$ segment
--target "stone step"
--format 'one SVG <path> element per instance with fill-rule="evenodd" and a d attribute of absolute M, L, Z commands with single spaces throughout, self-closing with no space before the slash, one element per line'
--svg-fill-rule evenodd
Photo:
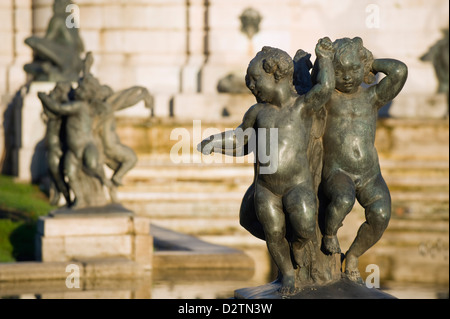
<path fill-rule="evenodd" d="M 448 176 L 394 176 L 388 175 L 383 177 L 389 187 L 398 187 L 396 186 L 405 187 L 410 187 L 408 188 L 415 187 L 425 188 L 434 187 L 449 187 L 449 181 Z"/>
<path fill-rule="evenodd" d="M 234 199 L 219 197 L 215 198 L 209 198 L 209 200 L 180 200 L 172 201 L 168 200 L 164 201 L 122 201 L 124 206 L 140 215 L 152 218 L 161 218 L 191 220 L 199 218 L 204 218 L 211 221 L 208 223 L 216 224 L 216 220 L 209 220 L 212 218 L 229 218 L 234 219 L 238 222 L 242 197 L 236 195 Z M 397 218 L 419 221 L 427 220 L 434 221 L 445 221 L 447 224 L 449 219 L 448 208 L 448 202 L 443 204 L 439 202 L 411 202 L 401 203 L 394 201 L 392 211 L 392 219 Z M 361 216 L 364 216 L 364 210 L 357 206 L 353 210 Z M 353 214 L 352 211 L 349 215 Z"/>
<path fill-rule="evenodd" d="M 392 247 L 431 255 L 440 254 L 448 255 L 449 237 L 448 239 L 449 227 L 448 221 L 434 221 L 426 220 L 418 221 L 392 218 L 389 225 L 382 238 L 376 245 L 377 248 Z M 264 242 L 254 237 L 239 225 L 237 215 L 226 218 L 222 217 L 215 218 L 211 217 L 174 218 L 162 217 L 152 219 L 152 223 L 177 231 L 197 236 L 211 242 L 218 244 L 233 246 L 264 246 Z M 364 222 L 364 218 L 348 215 L 351 217 L 344 219 L 344 226 L 348 229 L 344 229 L 338 233 L 339 239 L 344 250 L 348 249 L 356 234 L 357 229 Z M 419 227 L 424 224 L 424 228 Z"/>
<path fill-rule="evenodd" d="M 142 175 L 138 178 L 128 179 L 124 179 L 124 186 L 119 188 L 119 192 L 124 199 L 129 198 L 131 193 L 136 193 L 135 198 L 145 198 L 145 194 L 149 192 L 149 198 L 155 197 L 151 193 L 158 193 L 163 194 L 168 192 L 195 193 L 209 193 L 214 192 L 218 193 L 235 192 L 240 192 L 244 193 L 253 181 L 253 173 L 246 176 L 227 176 L 224 174 L 212 177 L 212 174 L 205 173 L 207 179 L 202 179 L 205 175 L 186 177 L 188 176 L 176 177 L 175 173 L 172 178 L 165 177 L 147 178 Z M 393 196 L 398 200 L 429 200 L 448 201 L 449 182 L 447 177 L 425 177 L 409 176 L 401 177 L 385 176 L 385 180 Z"/>
<path fill-rule="evenodd" d="M 253 179 L 254 172 L 252 163 L 236 164 L 238 163 L 217 163 L 207 164 L 203 163 L 179 164 L 172 163 L 164 157 L 158 159 L 148 155 L 139 160 L 138 164 L 124 177 L 124 185 L 137 185 L 150 183 L 189 182 L 213 182 L 234 183 L 245 182 Z M 407 161 L 393 160 L 381 160 L 382 173 L 388 185 L 395 187 L 418 187 L 420 188 L 445 186 L 449 186 L 449 165 L 448 161 L 425 161 L 411 160 Z"/>
<path fill-rule="evenodd" d="M 385 233 L 380 241 L 379 246 L 400 247 L 410 247 L 414 250 L 421 250 L 424 254 L 431 247 L 441 250 L 447 250 L 447 254 L 448 256 L 449 230 L 449 225 L 448 220 L 438 220 L 426 219 L 418 220 L 402 218 L 392 218 Z"/>
<path fill-rule="evenodd" d="M 449 224 L 447 220 L 439 220 L 425 219 L 417 220 L 419 219 L 396 218 L 392 218 L 389 224 L 389 232 L 401 232 L 406 230 L 409 231 L 425 232 L 442 233 L 448 233 L 449 229 Z"/>
<path fill-rule="evenodd" d="M 119 193 L 122 199 L 130 198 L 131 194 L 135 193 L 137 198 L 145 198 L 145 194 L 149 193 L 150 198 L 154 197 L 152 193 L 158 193 L 162 194 L 178 192 L 183 193 L 215 193 L 238 192 L 244 194 L 253 181 L 253 177 L 240 178 L 226 180 L 200 181 L 183 181 L 148 180 L 131 183 L 126 183 L 125 186 L 119 188 Z M 448 182 L 443 179 L 418 179 L 412 178 L 403 180 L 397 179 L 386 178 L 386 182 L 392 195 L 398 200 L 425 200 L 430 199 L 448 201 L 448 191 L 449 187 Z M 162 195 L 163 197 L 168 195 Z"/>
<path fill-rule="evenodd" d="M 236 167 L 241 166 L 252 167 L 254 161 L 252 156 L 248 156 L 239 159 L 242 163 L 238 163 L 238 159 L 220 154 L 216 156 L 212 155 L 212 159 L 208 160 L 211 162 L 205 162 L 208 157 L 202 159 L 198 157 L 188 159 L 187 162 L 176 163 L 172 161 L 169 154 L 162 154 L 154 153 L 152 154 L 138 154 L 139 159 L 136 167 L 144 167 L 148 166 L 152 167 L 156 166 L 177 167 L 195 167 L 199 168 L 206 167 L 210 167 L 225 168 L 229 166 Z M 426 159 L 426 160 L 403 158 L 386 158 L 380 157 L 379 161 L 382 169 L 391 170 L 425 170 L 430 169 L 445 170 L 449 171 L 449 159 L 433 160 Z"/>
<path fill-rule="evenodd" d="M 416 247 L 404 247 L 384 245 L 380 245 L 380 241 L 360 258 L 360 264 L 375 264 L 379 266 L 381 278 L 401 282 L 414 282 L 418 283 L 422 282 L 438 284 L 448 284 L 449 276 L 448 245 L 446 251 L 431 254 Z"/>
<path fill-rule="evenodd" d="M 254 173 L 252 163 L 172 163 L 168 154 L 139 154 L 139 162 L 128 174 L 124 179 L 124 186 L 119 188 L 118 197 L 125 205 L 146 216 L 166 216 L 170 217 L 193 216 L 237 216 L 243 195 L 252 182 Z M 436 219 L 448 219 L 449 195 L 449 162 L 443 160 L 391 159 L 381 158 L 380 163 L 384 177 L 390 189 L 393 203 L 393 214 L 407 218 L 419 219 L 423 216 Z"/>
<path fill-rule="evenodd" d="M 391 195 L 392 201 L 408 201 L 429 202 L 437 201 L 442 202 L 449 202 L 449 195 L 448 191 L 444 191 L 446 190 L 437 192 L 435 191 L 430 193 L 419 191 L 390 191 Z"/>
<path fill-rule="evenodd" d="M 189 192 L 193 193 L 198 192 L 206 193 L 211 192 L 242 192 L 243 195 L 251 183 L 253 179 L 252 178 L 247 181 L 238 181 L 234 180 L 230 181 L 186 181 L 166 182 L 158 181 L 135 183 L 132 185 L 126 185 L 119 188 L 121 194 L 136 192 L 137 193 L 156 193 L 185 192 Z"/>
<path fill-rule="evenodd" d="M 229 166 L 224 167 L 197 165 L 199 166 L 177 166 L 155 165 L 153 166 L 138 166 L 134 168 L 128 173 L 124 179 L 124 183 L 128 180 L 133 182 L 151 179 L 157 179 L 161 180 L 165 179 L 170 180 L 216 180 L 247 177 L 253 177 L 254 173 L 253 167 L 248 165 L 239 167 Z"/>
<path fill-rule="evenodd" d="M 138 177 L 152 177 L 157 176 L 166 177 L 180 177 L 178 173 L 183 172 L 182 176 L 187 178 L 200 175 L 202 178 L 230 176 L 253 176 L 253 160 L 247 158 L 243 159 L 244 163 L 237 163 L 232 157 L 230 162 L 225 161 L 231 157 L 221 157 L 222 160 L 217 163 L 207 163 L 201 160 L 197 162 L 179 163 L 172 162 L 169 155 L 165 154 L 139 154 L 139 160 L 135 168 L 129 172 L 129 176 Z M 402 176 L 406 174 L 409 176 L 419 176 L 426 175 L 438 177 L 448 176 L 449 168 L 449 164 L 448 160 L 386 159 L 380 158 L 380 165 L 383 173 L 392 176 Z M 206 174 L 197 174 L 198 172 Z"/>
<path fill-rule="evenodd" d="M 171 218 L 192 218 L 203 217 L 201 218 L 238 216 L 241 202 L 238 200 L 221 200 L 201 201 L 173 201 L 157 202 L 145 201 L 141 202 L 131 201 L 123 201 L 122 204 L 139 215 L 154 218 L 164 217 Z"/>
<path fill-rule="evenodd" d="M 129 192 L 118 192 L 118 199 L 121 201 L 143 201 L 147 202 L 184 201 L 224 201 L 241 200 L 243 196 L 243 192 L 174 192 L 141 192 L 131 191 Z"/>
<path fill-rule="evenodd" d="M 192 191 L 168 191 L 164 192 L 148 191 L 137 191 L 132 189 L 128 191 L 118 191 L 118 199 L 121 201 L 132 201 L 153 202 L 176 201 L 199 201 L 220 200 L 224 201 L 237 200 L 241 200 L 245 192 L 241 191 L 220 192 L 212 191 L 208 191 L 198 192 L 194 190 Z M 391 197 L 393 201 L 426 201 L 424 202 L 434 201 L 449 202 L 449 195 L 447 191 L 435 192 L 428 194 L 421 192 L 405 192 L 391 191 Z"/>
<path fill-rule="evenodd" d="M 436 169 L 449 170 L 449 164 L 448 160 L 430 160 L 408 159 L 404 159 L 398 158 L 396 159 L 380 158 L 380 167 L 387 169 Z"/>

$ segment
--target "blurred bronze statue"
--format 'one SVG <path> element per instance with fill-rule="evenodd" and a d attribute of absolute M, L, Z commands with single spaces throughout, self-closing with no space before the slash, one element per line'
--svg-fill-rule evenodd
<path fill-rule="evenodd" d="M 242 32 L 250 39 L 252 39 L 254 35 L 258 33 L 259 31 L 259 26 L 261 22 L 262 18 L 262 17 L 259 12 L 252 8 L 246 8 L 240 16 L 241 26 L 241 32 Z"/>
<path fill-rule="evenodd" d="M 67 19 L 71 13 L 66 11 L 67 6 L 73 3 L 71 0 L 54 0 L 53 7 L 53 15 L 49 22 L 47 30 L 44 37 L 31 36 L 24 41 L 32 49 L 34 58 L 32 62 L 24 66 L 24 70 L 31 75 L 33 80 L 38 81 L 77 81 L 81 70 L 83 66 L 83 60 L 81 55 L 84 50 L 83 42 L 79 34 L 79 29 L 75 26 L 67 25 Z"/>
<path fill-rule="evenodd" d="M 426 53 L 420 58 L 422 61 L 431 62 L 433 66 L 438 83 L 437 93 L 442 93 L 447 95 L 447 99 L 448 107 L 450 102 L 449 99 L 449 28 L 442 30 L 443 34 L 443 37 L 430 47 L 427 53 Z M 447 116 L 449 111 L 447 107 Z"/>
<path fill-rule="evenodd" d="M 62 193 L 67 203 L 70 202 L 70 197 L 69 188 L 64 178 L 62 161 L 62 157 L 65 150 L 65 131 L 61 129 L 63 122 L 63 117 L 50 111 L 51 106 L 47 105 L 47 98 L 42 101 L 44 108 L 44 113 L 46 120 L 46 134 L 45 138 L 47 150 L 47 157 L 50 176 L 52 181 L 50 189 L 50 201 L 51 205 L 57 205 Z M 69 94 L 72 88 L 70 82 L 58 82 L 48 96 L 51 101 L 58 104 L 66 103 L 69 99 Z"/>
<path fill-rule="evenodd" d="M 93 61 L 92 53 L 88 52 L 84 61 L 83 74 L 79 79 L 77 88 L 72 89 L 71 84 L 66 82 L 57 82 L 55 89 L 48 94 L 42 92 L 38 93 L 44 107 L 44 111 L 49 118 L 47 138 L 49 145 L 48 153 L 49 165 L 56 188 L 58 192 L 64 194 L 68 207 L 79 208 L 104 205 L 109 202 L 117 202 L 116 195 L 116 187 L 122 183 L 122 178 L 137 163 L 137 157 L 132 149 L 122 144 L 115 130 L 115 123 L 114 112 L 134 105 L 143 99 L 148 108 L 153 109 L 153 99 L 147 89 L 142 87 L 133 87 L 115 93 L 110 87 L 101 84 L 90 72 Z M 105 176 L 104 165 L 109 166 L 114 172 L 110 179 Z M 103 186 L 108 189 L 110 199 L 106 198 Z M 70 191 L 73 191 L 74 198 L 70 198 Z M 67 181 L 67 185 L 59 181 Z"/>

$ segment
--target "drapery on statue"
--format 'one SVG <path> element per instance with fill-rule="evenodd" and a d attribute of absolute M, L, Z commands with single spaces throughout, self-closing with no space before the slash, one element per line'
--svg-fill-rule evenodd
<path fill-rule="evenodd" d="M 84 50 L 84 46 L 77 27 L 67 27 L 66 20 L 71 13 L 66 11 L 66 7 L 73 2 L 70 0 L 55 0 L 53 4 L 53 15 L 49 22 L 47 30 L 44 37 L 31 36 L 25 40 L 25 43 L 33 49 L 33 54 L 34 58 L 32 62 L 24 66 L 24 70 L 33 77 L 34 81 L 77 81 L 83 65 L 81 54 Z"/>
<path fill-rule="evenodd" d="M 378 241 L 385 229 L 390 216 L 390 195 L 381 175 L 374 143 L 377 114 L 378 109 L 394 98 L 400 91 L 406 81 L 407 69 L 403 63 L 389 59 L 373 60 L 372 55 L 363 47 L 361 38 L 336 40 L 333 44 L 327 37 L 319 40 L 316 49 L 317 59 L 311 76 L 308 72 L 312 65 L 306 52 L 299 50 L 293 60 L 282 50 L 264 47 L 249 64 L 245 82 L 258 101 L 246 113 L 240 126 L 234 130 L 211 136 L 200 143 L 197 148 L 204 154 L 215 152 L 236 156 L 245 155 L 254 150 L 256 159 L 254 181 L 245 194 L 240 208 L 240 224 L 255 236 L 266 241 L 269 252 L 279 270 L 278 292 L 283 295 L 293 295 L 303 287 L 310 285 L 321 285 L 340 280 L 342 275 L 355 282 L 362 283 L 357 271 L 358 257 Z M 357 237 L 345 256 L 347 260 L 345 272 L 341 273 L 341 253 L 336 234 L 341 223 L 353 206 L 355 198 L 366 208 L 366 222 L 360 227 Z M 369 82 L 373 81 L 373 73 L 384 72 L 387 76 L 379 83 L 366 89 L 360 87 L 363 81 Z M 263 146 L 269 150 L 269 162 L 262 162 L 259 150 Z M 274 128 L 278 134 L 275 144 L 267 138 Z M 251 138 L 256 138 L 256 149 L 251 148 Z M 262 171 L 275 163 L 275 169 Z M 243 134 L 249 128 L 252 134 Z"/>
<path fill-rule="evenodd" d="M 149 109 L 153 109 L 153 99 L 147 89 L 138 86 L 115 92 L 109 87 L 101 84 L 90 72 L 90 68 L 93 62 L 92 54 L 88 52 L 84 61 L 83 75 L 79 80 L 77 89 L 73 89 L 69 82 L 58 82 L 53 90 L 48 95 L 42 92 L 38 93 L 48 118 L 46 139 L 48 144 L 48 163 L 55 190 L 51 200 L 54 204 L 58 202 L 60 193 L 64 195 L 68 207 L 75 208 L 80 208 L 105 205 L 108 201 L 102 188 L 106 186 L 109 192 L 111 202 L 117 202 L 115 192 L 117 186 L 121 185 L 122 177 L 136 164 L 137 158 L 133 150 L 121 143 L 116 131 L 114 112 L 134 105 L 142 100 Z M 105 164 L 113 170 L 113 174 L 110 179 L 106 177 L 104 170 Z M 70 191 L 74 193 L 74 198 L 70 198 Z"/>

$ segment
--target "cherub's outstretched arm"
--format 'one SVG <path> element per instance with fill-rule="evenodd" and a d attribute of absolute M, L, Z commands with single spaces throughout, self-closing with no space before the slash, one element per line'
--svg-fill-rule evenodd
<path fill-rule="evenodd" d="M 386 75 L 378 84 L 374 86 L 377 103 L 377 107 L 380 108 L 387 103 L 396 97 L 399 93 L 403 87 L 406 81 L 408 72 L 407 66 L 402 62 L 397 60 L 391 59 L 375 59 L 372 65 L 372 69 L 375 74 L 379 72 L 386 74 Z"/>
<path fill-rule="evenodd" d="M 223 154 L 236 156 L 237 155 L 243 155 L 242 151 L 247 144 L 253 133 L 253 131 L 249 132 L 246 130 L 253 127 L 256 121 L 256 117 L 261 107 L 261 104 L 255 104 L 245 114 L 242 122 L 235 130 L 223 132 L 219 134 L 213 135 L 203 140 L 197 147 L 198 151 L 202 152 L 203 154 L 208 155 L 215 151 L 219 151 Z"/>
<path fill-rule="evenodd" d="M 333 45 L 331 41 L 328 37 L 326 37 L 319 40 L 315 49 L 319 71 L 317 77 L 317 82 L 307 94 L 306 92 L 305 99 L 306 105 L 312 108 L 313 112 L 319 110 L 322 105 L 328 101 L 335 86 L 335 76 L 332 61 L 334 54 Z"/>

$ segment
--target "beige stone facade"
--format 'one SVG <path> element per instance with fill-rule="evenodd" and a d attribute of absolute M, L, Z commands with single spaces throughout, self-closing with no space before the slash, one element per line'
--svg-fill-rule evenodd
<path fill-rule="evenodd" d="M 293 56 L 297 49 L 301 48 L 314 54 L 314 47 L 319 37 L 328 36 L 333 40 L 337 38 L 360 36 L 376 58 L 389 57 L 404 61 L 409 66 L 409 78 L 403 90 L 391 108 L 391 114 L 396 117 L 438 117 L 445 113 L 445 99 L 437 98 L 440 108 L 434 103 L 437 81 L 431 63 L 420 61 L 420 57 L 442 36 L 441 30 L 448 27 L 449 2 L 445 0 L 346 0 L 342 1 L 326 0 L 74 0 L 79 9 L 80 33 L 87 51 L 92 51 L 95 60 L 92 72 L 102 81 L 117 90 L 136 85 L 147 87 L 155 98 L 154 116 L 165 118 L 170 116 L 199 119 L 205 114 L 210 119 L 211 107 L 208 101 L 217 100 L 217 81 L 232 72 L 243 76 L 249 61 L 264 45 L 279 47 Z M 27 80 L 22 66 L 32 60 L 32 50 L 24 44 L 24 39 L 33 34 L 43 36 L 52 13 L 52 0 L 14 0 L 0 2 L 0 115 L 4 113 L 13 96 Z M 262 17 L 259 31 L 251 40 L 242 32 L 239 17 L 245 9 L 250 7 L 256 9 Z M 8 125 L 3 116 L 0 125 L 0 155 L 4 148 L 4 127 Z M 126 112 L 126 116 L 146 116 L 144 108 L 136 108 Z M 242 106 L 224 103 L 224 107 L 248 109 L 247 98 Z M 217 109 L 216 117 L 220 119 L 221 105 L 212 107 Z"/>
<path fill-rule="evenodd" d="M 117 89 L 133 85 L 147 86 L 155 94 L 177 94 L 181 92 L 216 92 L 217 79 L 234 70 L 244 72 L 249 61 L 263 45 L 275 46 L 285 50 L 293 56 L 299 47 L 313 53 L 318 38 L 325 36 L 332 38 L 360 36 L 376 57 L 395 57 L 407 63 L 411 71 L 404 93 L 413 92 L 433 93 L 436 83 L 431 65 L 418 60 L 441 36 L 441 29 L 448 27 L 448 1 L 440 0 L 351 1 L 315 0 L 229 0 L 76 0 L 80 13 L 80 33 L 85 43 L 86 50 L 94 52 L 95 61 L 93 72 L 102 80 Z M 32 34 L 43 35 L 52 13 L 51 6 L 54 0 L 14 0 L 0 3 L 0 92 L 3 97 L 16 91 L 26 78 L 22 66 L 31 60 L 32 52 L 22 41 Z M 239 16 L 249 6 L 260 12 L 262 19 L 259 32 L 250 40 L 240 30 Z"/>

